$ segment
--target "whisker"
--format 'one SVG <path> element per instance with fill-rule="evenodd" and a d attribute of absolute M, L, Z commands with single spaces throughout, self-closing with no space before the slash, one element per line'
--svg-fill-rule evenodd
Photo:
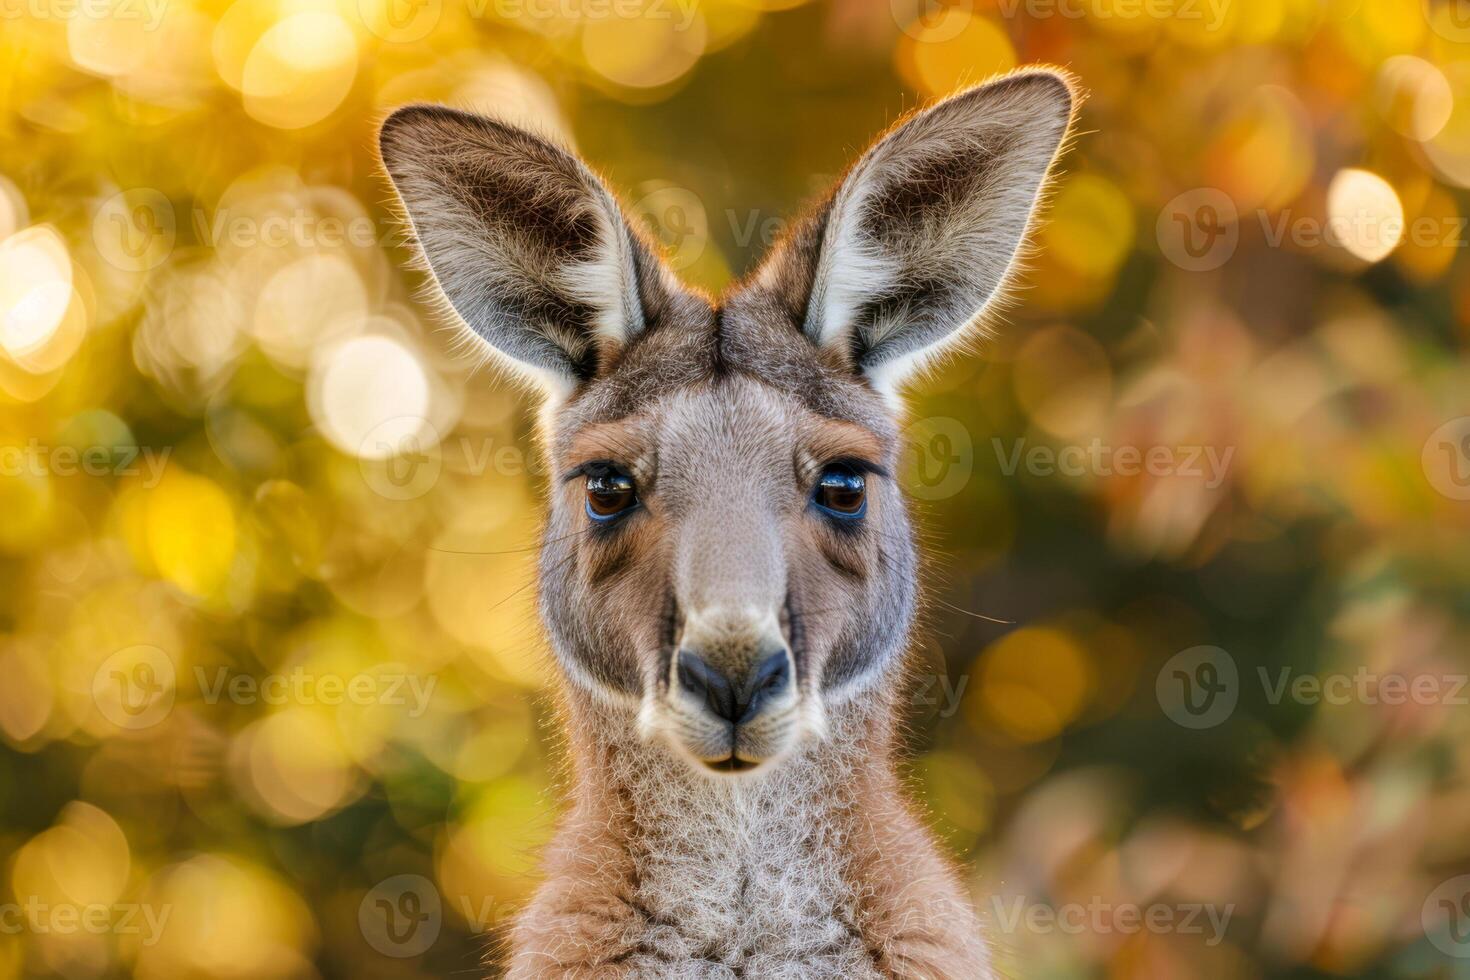
<path fill-rule="evenodd" d="M 978 619 L 994 623 L 1008 625 L 1014 625 L 1016 621 L 1012 620 L 1002 619 L 974 612 L 955 605 L 939 598 L 936 598 L 932 600 L 952 611 L 966 615 Z"/>

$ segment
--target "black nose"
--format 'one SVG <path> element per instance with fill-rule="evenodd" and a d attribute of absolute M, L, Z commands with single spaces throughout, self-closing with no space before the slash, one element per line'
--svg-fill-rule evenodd
<path fill-rule="evenodd" d="M 745 676 L 732 677 L 718 670 L 697 654 L 687 650 L 679 650 L 676 675 L 682 688 L 703 701 L 715 715 L 734 724 L 740 724 L 754 717 L 770 701 L 786 689 L 791 679 L 790 656 L 783 650 L 768 656 Z"/>

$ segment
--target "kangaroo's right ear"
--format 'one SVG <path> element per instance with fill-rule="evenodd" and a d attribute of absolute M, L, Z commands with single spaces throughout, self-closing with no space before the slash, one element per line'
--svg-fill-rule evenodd
<path fill-rule="evenodd" d="M 611 192 L 572 154 L 537 136 L 495 120 L 438 106 L 414 105 L 397 110 L 381 125 L 380 154 L 435 280 L 456 313 L 484 341 L 557 397 L 565 397 L 577 384 L 596 376 L 645 326 L 645 311 L 659 291 L 671 288 L 662 265 L 630 229 Z"/>

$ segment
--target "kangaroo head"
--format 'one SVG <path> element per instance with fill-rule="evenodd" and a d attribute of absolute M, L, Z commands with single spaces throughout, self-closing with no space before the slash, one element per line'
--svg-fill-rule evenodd
<path fill-rule="evenodd" d="M 1056 72 L 1029 69 L 963 92 L 901 121 L 863 154 L 830 196 L 793 227 L 753 276 L 716 302 L 681 285 L 627 220 L 609 190 L 574 156 L 532 134 L 490 119 L 438 107 L 412 106 L 396 111 L 381 127 L 381 154 L 442 295 L 479 339 L 544 392 L 543 430 L 551 473 L 541 572 L 541 609 L 574 697 L 633 718 L 647 738 L 663 740 L 701 771 L 739 772 L 766 766 L 828 734 L 829 716 L 890 691 L 914 607 L 916 558 L 904 501 L 893 477 L 898 463 L 899 388 L 917 369 L 965 335 L 1001 297 L 1074 108 L 1070 84 Z"/>

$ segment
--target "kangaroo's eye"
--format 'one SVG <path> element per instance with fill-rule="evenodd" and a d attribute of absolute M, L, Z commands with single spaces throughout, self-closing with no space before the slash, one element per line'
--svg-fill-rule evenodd
<path fill-rule="evenodd" d="M 586 482 L 586 512 L 595 522 L 609 522 L 630 511 L 639 503 L 632 477 L 624 473 L 608 471 L 588 475 Z"/>
<path fill-rule="evenodd" d="M 847 464 L 835 463 L 826 467 L 818 480 L 813 499 L 815 504 L 824 512 L 843 519 L 854 519 L 862 517 L 866 510 L 865 477 Z"/>

